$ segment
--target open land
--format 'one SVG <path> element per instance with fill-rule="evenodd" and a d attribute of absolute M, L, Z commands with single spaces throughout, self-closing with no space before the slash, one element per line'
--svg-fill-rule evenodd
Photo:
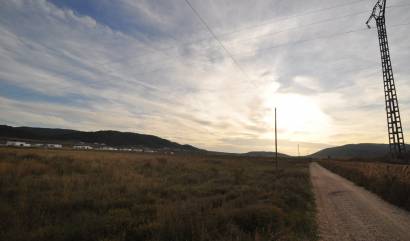
<path fill-rule="evenodd" d="M 0 148 L 0 217 L 0 234 L 3 240 L 78 240 L 130 240 L 173 241 L 285 240 L 316 240 L 316 235 L 314 195 L 311 191 L 308 162 L 280 161 L 278 170 L 270 158 L 229 156 L 138 154 L 134 153 L 60 150 Z"/>

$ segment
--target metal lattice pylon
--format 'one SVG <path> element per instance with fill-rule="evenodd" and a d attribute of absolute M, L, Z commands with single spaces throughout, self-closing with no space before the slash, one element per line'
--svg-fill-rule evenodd
<path fill-rule="evenodd" d="M 378 33 L 381 56 L 385 97 L 385 101 L 387 117 L 388 131 L 388 135 L 390 151 L 394 158 L 400 158 L 406 150 L 405 145 L 400 114 L 398 101 L 390 55 L 388 40 L 385 21 L 386 0 L 378 0 L 369 19 L 366 23 L 370 29 L 369 22 L 374 18 L 376 22 Z"/>

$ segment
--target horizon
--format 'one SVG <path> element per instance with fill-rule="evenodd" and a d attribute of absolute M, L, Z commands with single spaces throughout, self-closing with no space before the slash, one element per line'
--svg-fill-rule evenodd
<path fill-rule="evenodd" d="M 337 0 L 287 1 L 261 0 L 256 3 L 247 1 L 188 1 L 170 0 L 142 1 L 122 0 L 114 2 L 93 0 L 87 1 L 44 0 L 34 1 L 13 0 L 0 2 L 0 122 L 10 126 L 31 126 L 89 131 L 108 130 L 148 134 L 211 151 L 242 153 L 253 151 L 274 151 L 274 108 L 278 109 L 278 152 L 297 157 L 299 144 L 301 157 L 326 148 L 356 143 L 388 144 L 387 129 L 379 46 L 374 21 L 370 30 L 364 25 L 376 1 L 364 0 L 341 3 Z M 410 82 L 409 56 L 410 38 L 410 4 L 402 0 L 390 0 L 386 15 L 392 61 L 397 87 L 405 141 L 410 139 Z"/>
<path fill-rule="evenodd" d="M 60 128 L 34 127 L 36 126 L 11 126 L 9 127 L 18 128 L 41 128 L 48 129 L 69 130 L 85 132 L 99 132 L 110 131 L 124 133 L 147 135 L 156 137 L 164 139 L 163 137 L 159 136 L 157 136 L 145 133 L 127 132 L 123 132 L 121 131 L 108 129 L 104 130 L 87 131 L 70 129 Z M 305 154 L 306 155 L 300 155 L 301 157 L 305 157 L 316 154 L 316 153 L 320 152 L 329 148 L 337 148 L 352 145 L 384 145 L 388 146 L 388 143 L 346 143 L 341 145 L 335 146 L 331 146 L 321 149 L 318 150 L 314 152 Z M 244 152 L 232 152 L 216 151 L 204 149 L 201 150 L 212 152 L 219 152 L 229 154 L 244 154 L 252 152 L 256 152 L 256 153 L 260 152 L 275 153 L 274 151 L 270 150 L 252 150 Z M 295 157 L 298 155 L 293 155 L 288 153 L 282 152 L 278 149 L 278 154 L 282 154 Z M 178 143 L 176 144 L 184 145 L 188 145 L 192 146 L 196 148 L 200 148 L 189 143 Z M 9 126 L 10 125 L 0 124 L 1 125 L 5 126 Z M 33 141 L 36 139 L 28 139 Z M 19 139 L 17 138 L 11 138 L 14 139 Z"/>

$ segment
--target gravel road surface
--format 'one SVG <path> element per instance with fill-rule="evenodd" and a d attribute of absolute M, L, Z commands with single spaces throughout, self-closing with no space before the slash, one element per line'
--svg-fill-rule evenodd
<path fill-rule="evenodd" d="M 321 240 L 326 241 L 410 241 L 410 213 L 389 204 L 373 194 L 345 179 L 327 170 L 316 163 L 312 163 L 310 167 L 310 172 L 315 194 L 318 213 L 318 222 Z"/>

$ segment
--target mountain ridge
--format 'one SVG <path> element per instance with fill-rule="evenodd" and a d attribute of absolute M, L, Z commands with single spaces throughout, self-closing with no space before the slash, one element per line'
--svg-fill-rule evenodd
<path fill-rule="evenodd" d="M 196 147 L 188 144 L 180 144 L 157 136 L 130 132 L 124 132 L 111 130 L 89 131 L 81 131 L 69 129 L 55 128 L 29 127 L 14 127 L 6 125 L 0 125 L 0 138 L 5 139 L 20 139 L 42 141 L 51 141 L 69 143 L 76 143 L 80 142 L 89 143 L 98 143 L 116 147 L 140 147 L 156 149 L 168 149 L 195 152 L 202 152 L 215 155 L 238 155 L 246 157 L 274 157 L 274 152 L 262 151 L 253 151 L 242 153 L 215 152 L 202 149 Z M 327 158 L 349 159 L 352 158 L 372 158 L 383 157 L 388 155 L 389 144 L 360 143 L 358 144 L 349 144 L 333 147 L 323 149 L 305 157 L 322 159 Z M 291 156 L 282 153 L 278 153 L 278 157 L 285 158 L 291 158 Z M 410 145 L 406 145 L 408 151 L 410 149 Z"/>
<path fill-rule="evenodd" d="M 275 156 L 275 152 L 263 151 L 250 151 L 252 152 L 247 152 L 240 155 L 244 156 L 261 157 L 273 157 Z M 278 157 L 292 157 L 286 154 L 280 153 L 278 151 Z"/>
<path fill-rule="evenodd" d="M 307 157 L 318 158 L 338 158 L 342 159 L 359 158 L 372 158 L 383 157 L 389 154 L 389 144 L 365 143 L 359 143 L 357 144 L 348 144 L 340 146 L 334 147 L 326 148 L 310 155 Z M 410 145 L 406 145 L 406 149 L 410 151 Z"/>
<path fill-rule="evenodd" d="M 110 146 L 119 147 L 141 146 L 149 148 L 162 148 L 179 149 L 189 151 L 206 151 L 190 145 L 178 143 L 152 135 L 142 134 L 130 132 L 123 132 L 110 130 L 90 131 L 80 131 L 68 129 L 52 128 L 28 127 L 14 127 L 6 125 L 0 125 L 0 138 L 13 138 L 46 141 L 73 142 L 98 143 L 103 143 Z"/>

